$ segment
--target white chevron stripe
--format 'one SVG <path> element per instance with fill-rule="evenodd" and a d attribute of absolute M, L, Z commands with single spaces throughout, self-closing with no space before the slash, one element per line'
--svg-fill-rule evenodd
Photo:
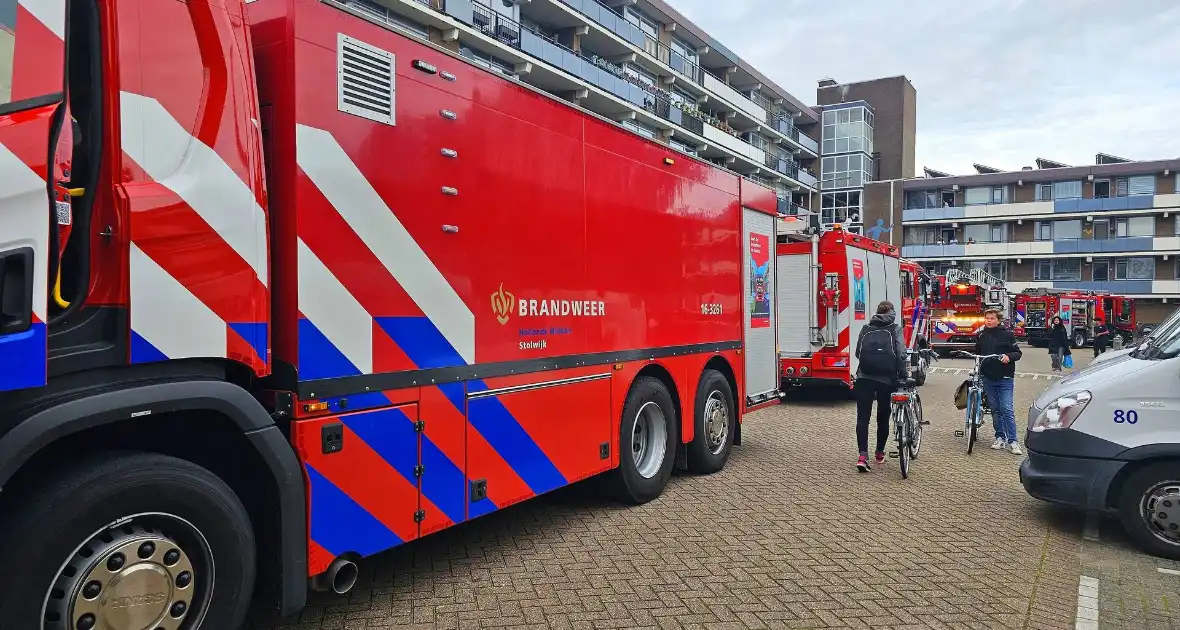
<path fill-rule="evenodd" d="M 153 180 L 177 194 L 190 207 L 246 262 L 252 267 L 263 285 L 268 284 L 266 225 L 265 215 L 253 192 L 213 149 L 192 136 L 156 99 L 121 91 L 122 149 L 141 166 Z"/>
<path fill-rule="evenodd" d="M 373 321 L 371 316 L 347 290 L 307 245 L 299 238 L 298 245 L 298 272 L 299 310 L 363 374 L 371 374 L 373 370 Z"/>
<path fill-rule="evenodd" d="M 65 17 L 65 6 L 66 0 L 19 0 L 19 5 L 23 7 L 39 21 L 43 24 L 60 39 L 64 39 Z"/>
<path fill-rule="evenodd" d="M 227 325 L 222 319 L 135 245 L 130 245 L 130 272 L 131 328 L 168 358 L 173 359 L 195 357 L 224 357 L 227 353 Z"/>
<path fill-rule="evenodd" d="M 472 312 L 443 275 L 329 132 L 303 125 L 297 125 L 297 163 L 353 230 L 415 302 L 468 365 L 475 362 L 475 319 Z"/>
<path fill-rule="evenodd" d="M 46 322 L 48 291 L 48 248 L 49 202 L 45 180 L 6 147 L 0 144 L 0 251 L 28 247 L 34 251 L 33 312 L 42 322 Z"/>

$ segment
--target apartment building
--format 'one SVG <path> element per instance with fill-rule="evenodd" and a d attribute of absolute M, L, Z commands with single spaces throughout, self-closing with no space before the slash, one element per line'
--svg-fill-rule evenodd
<path fill-rule="evenodd" d="M 782 213 L 795 214 L 815 200 L 820 145 L 816 138 L 818 115 L 661 0 L 326 0 L 370 21 L 435 43 L 507 77 L 567 101 L 680 152 L 705 160 L 777 189 Z"/>
<path fill-rule="evenodd" d="M 926 168 L 923 177 L 870 183 L 865 220 L 902 225 L 881 238 L 902 246 L 902 255 L 919 261 L 935 274 L 952 267 L 980 267 L 1005 280 L 1013 293 L 1029 287 L 1106 291 L 1140 298 L 1141 320 L 1158 321 L 1180 301 L 1180 160 L 1134 161 L 1099 153 L 1093 166 L 1073 166 L 1038 158 L 1035 166 L 1008 172 L 977 163 L 975 174 L 956 176 Z"/>
<path fill-rule="evenodd" d="M 865 221 L 865 187 L 874 180 L 912 178 L 915 174 L 916 120 L 916 89 L 904 75 L 850 83 L 838 83 L 831 79 L 823 79 L 818 83 L 816 109 L 821 118 L 820 205 L 820 226 L 826 228 L 839 223 L 850 231 L 879 238 L 888 226 Z"/>

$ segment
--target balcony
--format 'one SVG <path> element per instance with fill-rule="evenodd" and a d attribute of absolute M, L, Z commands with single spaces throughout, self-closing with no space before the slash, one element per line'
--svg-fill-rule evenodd
<path fill-rule="evenodd" d="M 1082 199 L 1059 199 L 1053 201 L 1053 212 L 1057 213 L 1070 212 L 1098 212 L 1124 210 L 1134 210 L 1151 209 L 1154 205 L 1154 195 L 1136 195 L 1130 196 Z"/>
<path fill-rule="evenodd" d="M 904 245 L 902 249 L 902 256 L 909 258 L 947 259 L 959 257 L 982 258 L 1005 257 L 1024 257 L 1048 254 L 1054 253 L 1053 242 L 1047 241 L 1026 242 L 955 244 Z"/>
<path fill-rule="evenodd" d="M 760 164 L 765 164 L 766 154 L 763 150 L 747 143 L 735 136 L 712 125 L 705 125 L 703 137 L 707 140 L 745 157 L 751 161 Z"/>
<path fill-rule="evenodd" d="M 478 3 L 471 3 L 472 15 L 471 24 L 486 35 L 498 40 L 507 45 L 517 49 L 521 49 L 521 25 L 493 11 L 485 5 Z"/>
<path fill-rule="evenodd" d="M 814 189 L 818 184 L 818 180 L 816 176 L 810 172 L 799 167 L 796 178 L 803 185 Z M 803 136 L 802 137 L 807 138 L 807 136 Z"/>
<path fill-rule="evenodd" d="M 1103 239 L 1060 239 L 1052 241 L 1053 245 L 1053 253 L 1063 254 L 1076 253 L 1116 253 L 1152 251 L 1155 244 L 1155 238 L 1151 236 L 1141 236 L 1137 237 L 1122 237 Z"/>

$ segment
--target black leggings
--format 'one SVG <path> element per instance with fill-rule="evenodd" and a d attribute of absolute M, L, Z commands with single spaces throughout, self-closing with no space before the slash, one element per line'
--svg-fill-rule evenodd
<path fill-rule="evenodd" d="M 874 399 L 877 403 L 877 431 L 876 452 L 883 452 L 889 435 L 889 426 L 892 402 L 891 395 L 895 391 L 894 386 L 863 378 L 857 380 L 854 386 L 854 392 L 857 403 L 857 419 L 856 432 L 858 453 L 867 453 L 868 435 L 868 427 Z"/>

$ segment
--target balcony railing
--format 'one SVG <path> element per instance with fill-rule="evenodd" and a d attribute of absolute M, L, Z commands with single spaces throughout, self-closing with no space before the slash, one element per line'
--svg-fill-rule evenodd
<path fill-rule="evenodd" d="M 487 35 L 517 49 L 521 49 L 521 28 L 520 24 L 504 16 L 477 2 L 473 2 L 471 6 L 473 11 L 473 25 Z"/>

